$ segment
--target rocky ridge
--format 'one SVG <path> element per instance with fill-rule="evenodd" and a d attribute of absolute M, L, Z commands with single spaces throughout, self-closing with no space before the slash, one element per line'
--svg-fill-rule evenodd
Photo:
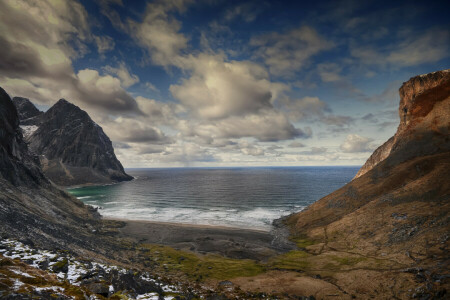
<path fill-rule="evenodd" d="M 384 144 L 377 148 L 358 172 L 354 178 L 358 178 L 372 169 L 376 165 L 388 157 L 394 145 L 399 140 L 403 138 L 403 132 L 407 129 L 410 122 L 425 116 L 432 107 L 428 107 L 426 105 L 434 101 L 425 100 L 428 98 L 421 96 L 424 93 L 428 94 L 438 92 L 434 90 L 437 86 L 449 84 L 450 76 L 450 69 L 448 69 L 427 74 L 419 75 L 412 78 L 406 82 L 404 82 L 399 91 L 400 97 L 399 112 L 400 122 L 396 134 L 387 141 Z"/>
<path fill-rule="evenodd" d="M 85 111 L 65 100 L 61 99 L 45 113 L 39 112 L 29 100 L 15 97 L 14 102 L 21 118 L 21 126 L 32 153 L 39 155 L 44 174 L 55 183 L 61 186 L 67 186 L 91 184 L 103 184 L 133 179 L 126 174 L 121 164 L 116 157 L 111 142 L 100 126 L 93 121 Z"/>
<path fill-rule="evenodd" d="M 450 287 L 448 266 L 450 262 L 448 257 L 450 218 L 450 187 L 448 183 L 450 178 L 450 72 L 447 70 L 414 77 L 400 87 L 400 106 L 399 110 L 401 122 L 394 137 L 374 153 L 358 176 L 345 186 L 318 201 L 302 212 L 292 215 L 284 222 L 290 226 L 293 237 L 305 237 L 314 242 L 304 249 L 312 255 L 309 261 L 322 259 L 326 261 L 332 256 L 347 257 L 354 267 L 345 273 L 340 268 L 328 273 L 332 282 L 350 294 L 357 286 L 362 287 L 357 297 L 366 298 L 381 296 L 403 299 L 412 298 L 432 299 L 444 297 Z M 389 263 L 381 268 L 383 262 Z"/>

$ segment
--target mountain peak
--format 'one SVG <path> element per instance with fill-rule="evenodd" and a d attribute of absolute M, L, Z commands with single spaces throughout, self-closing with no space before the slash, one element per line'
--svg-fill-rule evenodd
<path fill-rule="evenodd" d="M 34 104 L 27 98 L 19 97 L 14 97 L 12 100 L 18 112 L 19 118 L 21 122 L 22 125 L 26 125 L 34 122 L 31 120 L 43 114 L 43 112 L 42 112 L 36 108 Z"/>

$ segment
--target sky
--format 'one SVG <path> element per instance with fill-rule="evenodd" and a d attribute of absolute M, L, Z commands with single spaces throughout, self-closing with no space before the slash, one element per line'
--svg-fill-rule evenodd
<path fill-rule="evenodd" d="M 398 90 L 403 82 L 416 75 L 450 68 L 450 3 L 446 1 L 295 1 L 159 0 L 153 1 L 93 0 L 1 0 L 0 8 L 0 84 L 10 95 L 27 97 L 43 111 L 63 98 L 86 110 L 112 140 L 116 155 L 125 167 L 198 167 L 362 165 L 374 150 L 395 133 L 398 123 Z"/>

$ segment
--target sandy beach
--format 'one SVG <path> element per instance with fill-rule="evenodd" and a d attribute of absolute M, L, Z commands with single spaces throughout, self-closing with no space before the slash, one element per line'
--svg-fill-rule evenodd
<path fill-rule="evenodd" d="M 275 228 L 271 232 L 266 231 L 218 226 L 212 226 L 193 224 L 183 224 L 147 221 L 140 221 L 120 219 L 109 219 L 123 222 L 123 226 L 119 229 L 119 237 L 128 238 L 140 243 L 157 244 L 170 246 L 176 249 L 180 249 L 187 250 L 202 254 L 213 253 L 232 258 L 264 260 L 276 254 L 288 251 L 294 248 L 293 244 L 286 240 L 286 234 L 282 228 Z"/>

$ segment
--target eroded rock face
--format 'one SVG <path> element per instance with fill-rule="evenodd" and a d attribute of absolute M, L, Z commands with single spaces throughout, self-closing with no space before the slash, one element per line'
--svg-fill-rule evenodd
<path fill-rule="evenodd" d="M 23 140 L 22 134 L 19 125 L 19 117 L 16 109 L 7 93 L 0 87 L 0 175 L 14 185 L 19 185 L 24 184 L 33 185 L 38 184 L 46 180 L 40 171 L 37 159 L 28 153 L 27 146 Z"/>
<path fill-rule="evenodd" d="M 43 170 L 46 176 L 59 185 L 63 186 L 108 183 L 133 179 L 125 173 L 123 167 L 116 157 L 111 142 L 100 126 L 95 123 L 85 111 L 62 98 L 46 112 L 24 120 L 30 126 L 23 126 L 24 134 L 28 133 L 27 139 L 31 151 L 40 157 Z M 26 99 L 15 102 L 20 113 L 26 117 L 32 115 L 30 105 L 35 106 Z M 36 122 L 30 124 L 32 120 Z"/>
<path fill-rule="evenodd" d="M 378 148 L 373 153 L 357 173 L 354 179 L 359 177 L 372 169 L 376 165 L 388 157 L 393 147 L 400 139 L 405 139 L 404 135 L 408 135 L 413 130 L 412 127 L 416 127 L 417 123 L 427 116 L 430 111 L 433 110 L 435 103 L 441 101 L 445 95 L 445 92 L 435 90 L 437 87 L 450 85 L 450 69 L 413 77 L 402 85 L 399 91 L 400 98 L 399 111 L 400 122 L 396 134 Z M 442 111 L 439 115 L 448 117 L 448 112 Z M 440 120 L 434 125 L 437 126 Z M 444 95 L 439 95 L 439 93 L 444 93 Z"/>
<path fill-rule="evenodd" d="M 407 127 L 411 119 L 417 116 L 418 111 L 413 109 L 417 105 L 416 101 L 417 97 L 426 91 L 432 90 L 434 88 L 450 80 L 450 69 L 446 69 L 448 70 L 444 70 L 422 75 L 416 76 L 412 78 L 403 84 L 399 90 L 400 100 L 399 109 L 400 123 L 398 131 L 402 131 Z"/>
<path fill-rule="evenodd" d="M 91 228 L 99 224 L 97 211 L 85 206 L 82 202 L 58 189 L 45 177 L 41 170 L 37 159 L 29 153 L 27 145 L 23 139 L 22 132 L 19 126 L 19 115 L 8 94 L 0 87 L 0 235 L 13 237 L 22 240 L 28 240 L 47 247 L 62 247 L 66 244 L 67 248 L 78 247 L 86 247 L 91 249 L 96 237 L 89 236 L 88 223 Z"/>
<path fill-rule="evenodd" d="M 331 255 L 354 253 L 366 258 L 370 255 L 380 261 L 389 257 L 390 263 L 398 261 L 405 271 L 395 272 L 373 265 L 373 270 L 377 270 L 377 275 L 362 267 L 365 276 L 370 279 L 363 283 L 364 279 L 353 276 L 352 280 L 359 281 L 358 286 L 371 286 L 361 298 L 368 298 L 389 293 L 388 288 L 400 298 L 412 298 L 421 295 L 432 298 L 448 290 L 449 281 L 436 281 L 432 279 L 448 273 L 445 263 L 448 259 L 450 215 L 450 146 L 450 78 L 448 70 L 415 77 L 405 83 L 400 90 L 401 97 L 400 112 L 407 108 L 406 117 L 402 119 L 397 134 L 377 150 L 368 161 L 365 172 L 341 188 L 314 203 L 306 210 L 290 216 L 286 221 L 294 235 L 306 236 L 322 246 L 314 249 L 325 259 Z M 421 271 L 414 276 L 407 270 L 421 270 L 431 276 L 424 277 Z M 336 272 L 332 277 L 338 281 L 344 278 L 344 273 Z M 343 289 L 351 290 L 351 286 L 344 279 L 340 284 Z M 392 285 L 393 281 L 402 283 L 398 286 Z"/>
<path fill-rule="evenodd" d="M 20 123 L 20 125 L 38 125 L 40 122 L 40 118 L 38 117 L 42 116 L 43 112 L 39 111 L 29 99 L 21 97 L 14 97 L 12 100 L 18 112 Z"/>

